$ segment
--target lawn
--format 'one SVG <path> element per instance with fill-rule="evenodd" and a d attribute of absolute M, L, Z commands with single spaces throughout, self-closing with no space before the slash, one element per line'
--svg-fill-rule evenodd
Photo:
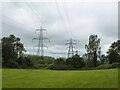
<path fill-rule="evenodd" d="M 0 90 L 2 89 L 2 69 L 0 67 Z"/>
<path fill-rule="evenodd" d="M 79 70 L 63 70 L 59 71 L 55 70 L 47 70 L 31 69 L 32 70 L 26 69 L 3 69 L 2 72 L 3 78 L 2 85 L 3 83 L 3 88 L 117 88 L 118 86 L 118 70 L 116 69 L 98 70 Z"/>

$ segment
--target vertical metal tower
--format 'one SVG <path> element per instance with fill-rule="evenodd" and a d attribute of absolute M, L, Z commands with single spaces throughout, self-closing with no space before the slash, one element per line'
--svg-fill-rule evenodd
<path fill-rule="evenodd" d="M 78 45 L 76 44 L 76 40 L 74 40 L 71 38 L 71 39 L 66 41 L 69 41 L 65 44 L 68 45 L 69 45 L 68 48 L 68 57 L 70 57 L 74 55 L 74 47 L 75 49 L 74 45 Z"/>
<path fill-rule="evenodd" d="M 44 37 L 43 36 L 43 31 L 46 31 L 46 29 L 42 28 L 42 27 L 41 25 L 40 29 L 36 29 L 35 31 L 36 32 L 34 33 L 39 32 L 39 36 L 37 38 L 33 38 L 32 41 L 34 40 L 38 40 L 38 45 L 34 47 L 37 47 L 37 55 L 39 55 L 43 57 L 44 55 L 44 47 L 47 47 L 45 46 L 44 45 L 44 40 L 50 40 L 48 38 Z"/>

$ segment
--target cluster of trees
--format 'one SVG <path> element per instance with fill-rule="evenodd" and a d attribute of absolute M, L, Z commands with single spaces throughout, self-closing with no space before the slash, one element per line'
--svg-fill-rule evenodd
<path fill-rule="evenodd" d="M 1 39 L 1 43 L 0 45 L 2 45 L 1 52 L 2 50 L 2 67 L 5 68 L 45 68 L 49 66 L 49 64 L 52 64 L 54 59 L 54 58 L 45 56 L 43 61 L 42 58 L 43 57 L 32 55 L 25 55 L 24 52 L 26 52 L 26 51 L 23 44 L 20 42 L 20 38 L 13 36 L 15 35 L 11 35 L 8 37 L 4 37 Z"/>
<path fill-rule="evenodd" d="M 115 62 L 120 62 L 120 40 L 117 41 L 112 43 L 110 47 L 110 48 L 107 53 L 109 55 L 107 56 L 110 64 L 114 63 Z"/>
<path fill-rule="evenodd" d="M 87 53 L 83 55 L 85 62 L 86 67 L 90 67 L 105 68 L 111 68 L 118 67 L 120 59 L 120 40 L 118 40 L 115 42 L 113 42 L 108 50 L 107 55 L 102 54 L 101 56 L 101 53 L 100 40 L 97 35 L 92 35 L 89 37 L 89 41 L 88 44 L 85 45 L 85 46 Z"/>
<path fill-rule="evenodd" d="M 76 54 L 77 55 L 75 55 L 72 57 L 66 59 L 64 58 L 58 58 L 55 60 L 54 61 L 52 65 L 50 65 L 49 69 L 54 69 L 61 70 L 65 69 L 63 70 L 68 69 L 66 70 L 71 69 L 79 69 L 85 66 L 85 64 L 83 58 Z"/>
<path fill-rule="evenodd" d="M 39 69 L 47 69 L 52 63 L 53 65 L 53 63 L 55 59 L 55 58 L 47 56 L 41 57 L 42 56 L 32 55 L 28 55 L 26 56 L 30 58 L 29 59 L 32 63 L 34 65 L 30 68 Z"/>
<path fill-rule="evenodd" d="M 2 45 L 2 65 L 3 67 L 12 68 L 29 68 L 33 65 L 32 64 L 29 59 L 29 58 L 24 56 L 24 52 L 26 51 L 23 44 L 20 42 L 20 38 L 13 36 L 15 35 L 11 35 L 8 37 L 3 37 L 1 41 Z"/>
<path fill-rule="evenodd" d="M 15 35 L 11 35 L 8 37 L 3 37 L 1 40 L 1 42 L 2 48 L 1 47 L 0 49 L 2 49 L 2 63 L 3 68 L 35 68 L 39 69 L 40 68 L 57 69 L 83 69 L 87 68 L 87 69 L 92 67 L 97 68 L 109 68 L 116 67 L 118 64 L 120 60 L 120 40 L 117 41 L 112 43 L 107 53 L 107 55 L 101 55 L 100 39 L 99 39 L 97 35 L 90 35 L 88 44 L 85 45 L 85 50 L 86 48 L 87 53 L 86 53 L 81 57 L 78 55 L 77 54 L 69 58 L 58 58 L 56 59 L 52 57 L 45 56 L 43 60 L 42 57 L 33 55 L 25 55 L 24 52 L 26 52 L 26 51 L 23 44 L 20 42 L 20 38 L 13 36 Z"/>

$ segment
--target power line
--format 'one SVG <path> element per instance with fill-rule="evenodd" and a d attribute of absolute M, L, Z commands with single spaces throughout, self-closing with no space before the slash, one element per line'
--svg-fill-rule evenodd
<path fill-rule="evenodd" d="M 73 28 L 71 23 L 70 16 L 69 15 L 71 14 L 69 14 L 67 6 L 65 1 L 63 0 L 62 1 L 63 7 L 65 14 L 65 15 L 67 19 L 70 31 L 71 30 L 72 31 Z M 74 36 L 73 32 L 72 34 L 71 32 L 72 35 L 73 36 Z"/>
<path fill-rule="evenodd" d="M 68 23 L 71 27 L 71 23 L 68 13 L 67 8 L 65 2 L 63 2 L 63 0 L 62 1 L 62 2 L 65 13 L 66 16 L 68 21 Z"/>
<path fill-rule="evenodd" d="M 33 13 L 37 16 L 38 20 L 40 19 L 39 15 L 36 13 L 35 9 L 33 9 L 29 2 L 25 1 L 25 2 L 30 9 L 30 11 L 31 9 Z"/>
<path fill-rule="evenodd" d="M 26 0 L 26 3 L 28 6 L 36 16 L 37 17 L 39 22 L 41 23 L 39 24 L 46 26 L 44 22 L 41 18 L 41 13 L 36 9 L 35 8 L 31 1 L 29 2 Z"/>
<path fill-rule="evenodd" d="M 44 40 L 49 40 L 49 39 L 43 36 L 43 31 L 46 31 L 46 29 L 42 28 L 42 27 L 41 25 L 40 29 L 36 29 L 35 32 L 39 32 L 39 37 L 31 39 L 33 40 L 31 41 L 36 40 L 38 40 L 37 51 L 37 55 L 41 55 L 43 58 L 44 54 L 44 47 L 47 47 L 45 46 L 44 45 Z"/>
<path fill-rule="evenodd" d="M 74 47 L 75 49 L 74 45 L 77 45 L 76 42 L 77 41 L 71 38 L 71 39 L 66 41 L 69 41 L 65 44 L 68 45 L 69 45 L 68 48 L 68 57 L 70 57 L 74 55 Z"/>
<path fill-rule="evenodd" d="M 48 12 L 50 17 L 54 20 L 54 17 L 51 13 L 50 8 L 48 8 L 48 3 L 47 5 L 45 1 L 44 3 L 45 3 L 44 7 L 45 6 Z"/>
<path fill-rule="evenodd" d="M 68 28 L 66 28 L 66 25 L 62 14 L 61 14 L 59 6 L 56 0 L 55 1 L 55 5 L 56 3 L 57 10 L 62 21 L 63 23 L 63 27 L 64 25 L 65 30 L 67 30 L 67 32 L 69 32 Z"/>

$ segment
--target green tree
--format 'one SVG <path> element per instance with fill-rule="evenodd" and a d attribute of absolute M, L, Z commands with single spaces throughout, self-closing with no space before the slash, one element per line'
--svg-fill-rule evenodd
<path fill-rule="evenodd" d="M 31 62 L 29 57 L 21 57 L 23 56 L 19 57 L 19 59 L 17 61 L 19 65 L 19 68 L 33 68 L 33 63 Z"/>
<path fill-rule="evenodd" d="M 86 58 L 89 63 L 88 67 L 89 66 L 96 67 L 97 65 L 97 58 L 100 57 L 101 48 L 100 45 L 100 40 L 97 35 L 90 35 L 88 44 L 85 45 L 85 46 L 86 51 L 87 49 Z"/>
<path fill-rule="evenodd" d="M 83 58 L 82 58 L 78 55 L 77 54 L 73 56 L 74 57 L 68 58 L 66 60 L 66 64 L 69 65 L 70 65 L 74 68 L 79 69 L 85 66 Z"/>
<path fill-rule="evenodd" d="M 59 65 L 64 65 L 65 63 L 65 62 L 64 58 L 57 58 L 54 62 L 54 64 Z"/>
<path fill-rule="evenodd" d="M 101 55 L 100 60 L 101 64 L 104 64 L 105 60 L 107 60 L 105 55 L 103 55 L 105 54 Z"/>
<path fill-rule="evenodd" d="M 81 68 L 85 66 L 83 58 L 82 58 L 78 55 L 77 54 L 72 57 L 73 61 L 73 64 L 74 68 Z"/>
<path fill-rule="evenodd" d="M 109 63 L 111 64 L 115 62 L 119 62 L 120 58 L 120 54 L 119 56 L 120 50 L 120 40 L 116 40 L 118 41 L 112 43 L 107 53 L 108 55 Z"/>
<path fill-rule="evenodd" d="M 65 60 L 64 58 L 56 58 L 58 59 L 54 60 L 52 68 L 53 69 L 61 70 L 66 69 Z"/>
<path fill-rule="evenodd" d="M 20 38 L 13 36 L 15 35 L 11 35 L 8 37 L 3 37 L 1 41 L 2 45 L 2 52 L 3 66 L 13 67 L 14 65 L 12 64 L 15 64 L 16 67 L 17 63 L 16 60 L 21 56 L 23 55 L 23 52 L 25 52 L 25 49 L 23 45 L 20 41 Z"/>

